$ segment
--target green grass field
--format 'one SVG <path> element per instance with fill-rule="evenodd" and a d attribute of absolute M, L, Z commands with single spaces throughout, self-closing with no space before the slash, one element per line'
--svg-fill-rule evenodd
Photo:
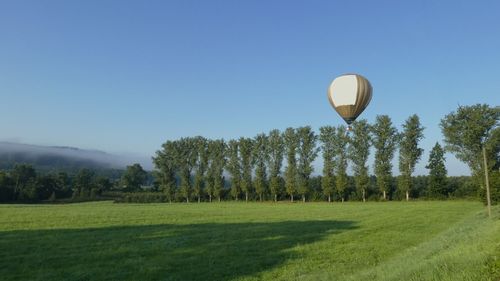
<path fill-rule="evenodd" d="M 500 280 L 500 209 L 495 207 L 493 220 L 486 218 L 483 205 L 476 202 L 435 202 L 340 203 L 277 203 L 123 204 L 104 202 L 61 205 L 0 205 L 0 280 L 251 280 Z"/>

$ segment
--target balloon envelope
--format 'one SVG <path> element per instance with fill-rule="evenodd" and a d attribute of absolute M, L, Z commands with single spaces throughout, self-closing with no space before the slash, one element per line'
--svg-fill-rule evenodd
<path fill-rule="evenodd" d="M 362 76 L 357 74 L 346 74 L 338 77 L 333 80 L 328 89 L 328 98 L 332 106 L 337 112 L 346 122 L 349 125 L 361 114 L 368 105 L 372 97 L 372 87 L 368 80 Z"/>

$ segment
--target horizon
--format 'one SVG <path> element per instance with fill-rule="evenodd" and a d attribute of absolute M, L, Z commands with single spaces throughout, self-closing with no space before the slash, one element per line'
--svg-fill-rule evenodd
<path fill-rule="evenodd" d="M 193 2 L 189 1 L 153 1 L 146 4 L 139 1 L 91 1 L 71 3 L 60 1 L 24 1 L 0 3 L 0 33 L 4 41 L 0 48 L 0 98 L 0 114 L 2 135 L 0 140 L 41 146 L 68 146 L 120 155 L 129 154 L 151 158 L 165 141 L 187 136 L 230 139 L 249 137 L 275 129 L 310 125 L 316 133 L 324 125 L 344 125 L 343 121 L 329 105 L 326 92 L 331 81 L 341 74 L 353 72 L 365 76 L 373 85 L 373 100 L 359 119 L 366 119 L 372 124 L 377 115 L 388 114 L 399 131 L 404 120 L 414 113 L 418 114 L 425 129 L 421 145 L 425 150 L 414 175 L 425 175 L 429 152 L 436 142 L 444 144 L 439 125 L 441 119 L 460 105 L 486 103 L 495 106 L 500 104 L 500 85 L 494 83 L 500 62 L 500 36 L 500 19 L 496 14 L 500 7 L 500 3 L 492 1 L 487 5 L 453 1 L 406 3 L 395 2 L 365 3 L 365 9 L 356 9 L 357 3 L 317 1 L 313 3 L 265 2 L 234 3 L 230 1 Z M 446 163 L 449 176 L 470 175 L 469 168 L 447 152 Z M 399 175 L 396 152 L 393 162 L 393 175 Z M 315 175 L 321 171 L 319 156 L 315 164 Z M 373 150 L 369 162 L 371 172 L 373 167 Z"/>

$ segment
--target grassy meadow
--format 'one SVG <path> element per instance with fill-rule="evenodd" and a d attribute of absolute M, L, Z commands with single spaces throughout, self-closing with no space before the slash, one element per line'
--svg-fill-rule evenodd
<path fill-rule="evenodd" d="M 118 204 L 102 202 L 60 205 L 0 205 L 0 280 L 263 280 L 491 280 L 500 280 L 500 209 L 496 206 L 493 219 L 487 219 L 481 203 L 461 201 L 431 202 L 309 203 L 266 203 Z"/>

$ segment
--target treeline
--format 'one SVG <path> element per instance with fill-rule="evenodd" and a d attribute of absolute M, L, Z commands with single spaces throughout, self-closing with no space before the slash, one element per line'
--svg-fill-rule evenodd
<path fill-rule="evenodd" d="M 498 125 L 500 111 L 498 107 L 492 108 L 486 105 L 477 105 L 468 107 L 462 107 L 446 116 L 440 124 L 445 136 L 446 148 L 436 142 L 427 161 L 428 177 L 413 177 L 414 168 L 423 155 L 423 149 L 419 146 L 424 130 L 417 115 L 410 116 L 405 122 L 400 133 L 387 115 L 378 115 L 374 124 L 370 124 L 365 120 L 354 122 L 350 133 L 346 133 L 346 126 L 327 126 L 321 127 L 318 134 L 309 127 L 289 128 L 282 132 L 276 129 L 266 134 L 259 134 L 253 138 L 242 138 L 226 141 L 222 139 L 210 140 L 200 136 L 167 141 L 153 158 L 156 169 L 154 173 L 157 185 L 169 202 L 182 199 L 187 202 L 221 200 L 225 198 L 237 200 L 289 200 L 293 202 L 298 197 L 303 201 L 321 199 L 331 201 L 360 200 L 364 201 L 368 198 L 377 200 L 406 199 L 422 197 L 429 198 L 469 197 L 474 193 L 484 199 L 484 181 L 480 175 L 484 170 L 480 164 L 481 154 L 476 148 L 485 146 L 488 152 L 489 169 L 494 202 L 499 200 L 499 167 L 500 135 Z M 469 164 L 473 175 L 471 184 L 467 181 L 459 182 L 447 177 L 444 154 L 446 149 L 457 154 L 457 158 Z M 322 176 L 313 177 L 313 163 L 320 153 L 323 159 Z M 396 150 L 399 150 L 399 177 L 392 176 L 392 165 Z M 368 158 L 374 149 L 373 175 L 369 175 Z M 352 177 L 347 174 L 350 165 L 353 172 Z"/>
<path fill-rule="evenodd" d="M 500 107 L 479 105 L 460 107 L 443 118 L 440 124 L 444 137 L 444 147 L 437 142 L 425 160 L 429 175 L 413 177 L 415 166 L 421 159 L 424 151 L 420 146 L 424 130 L 417 115 L 410 116 L 402 125 L 402 130 L 398 131 L 389 116 L 380 114 L 372 125 L 365 120 L 354 122 L 350 131 L 344 126 L 322 126 L 317 133 L 308 126 L 287 129 L 283 131 L 275 129 L 251 138 L 244 137 L 227 141 L 220 139 L 211 140 L 200 136 L 166 141 L 153 158 L 155 169 L 152 173 L 145 172 L 139 164 L 128 166 L 118 179 L 99 175 L 88 169 L 82 169 L 73 176 L 63 172 L 40 174 L 30 165 L 21 164 L 8 171 L 0 171 L 0 202 L 35 202 L 68 198 L 75 201 L 99 198 L 108 194 L 119 202 L 176 202 L 238 200 L 250 200 L 329 201 L 404 200 L 417 199 L 475 198 L 486 201 L 485 174 L 488 173 L 491 198 L 494 203 L 500 201 Z M 445 162 L 445 151 L 449 151 L 470 167 L 472 177 L 448 177 Z M 398 165 L 400 176 L 392 176 L 393 160 L 399 150 Z M 322 157 L 321 175 L 314 175 L 314 161 Z M 368 163 L 370 153 L 374 153 L 374 162 Z M 370 163 L 374 174 L 369 173 Z"/>
<path fill-rule="evenodd" d="M 114 169 L 111 173 L 107 170 L 99 170 L 95 171 L 87 168 L 80 169 L 76 174 L 70 174 L 64 171 L 47 173 L 38 171 L 31 165 L 27 164 L 17 164 L 10 170 L 0 171 L 0 202 L 23 202 L 28 203 L 46 201 L 53 202 L 57 201 L 70 202 L 77 202 L 91 200 L 111 198 L 104 193 L 112 191 L 127 192 L 135 192 L 142 191 L 144 186 L 153 182 L 152 176 L 142 169 L 139 164 L 128 166 L 126 170 L 119 172 Z M 113 193 L 111 197 L 115 197 L 117 194 Z"/>
<path fill-rule="evenodd" d="M 41 173 L 30 165 L 21 164 L 8 171 L 0 171 L 0 202 L 19 202 L 26 203 L 49 202 L 77 202 L 97 200 L 113 200 L 126 203 L 175 202 L 186 201 L 181 192 L 175 192 L 170 196 L 163 192 L 157 181 L 153 182 L 151 175 L 143 171 L 139 164 L 130 165 L 126 171 L 122 171 L 120 178 L 111 178 L 101 171 L 82 169 L 77 174 L 69 174 L 65 172 L 49 173 Z M 425 199 L 464 198 L 478 198 L 478 187 L 472 177 L 447 177 L 445 186 L 438 194 L 429 188 L 430 176 L 417 176 L 412 179 L 411 197 Z M 325 197 L 322 188 L 323 176 L 311 176 L 310 181 L 310 187 L 306 195 L 309 201 L 324 201 Z M 369 180 L 365 194 L 367 200 L 376 201 L 380 200 L 379 194 L 376 183 L 376 177 L 372 175 Z M 347 175 L 347 183 L 346 192 L 348 200 L 362 200 L 362 196 L 355 190 L 355 178 Z M 392 177 L 387 194 L 388 200 L 399 200 L 404 198 L 397 188 L 398 177 Z M 223 188 L 220 193 L 221 200 L 233 200 L 230 180 L 224 179 Z M 290 199 L 284 191 L 272 197 L 267 192 L 264 196 L 263 200 L 285 200 Z M 259 196 L 254 192 L 248 194 L 248 200 L 260 200 Z M 342 201 L 338 194 L 334 193 L 331 197 L 330 201 Z M 209 201 L 208 194 L 200 195 L 200 201 Z M 180 182 L 179 177 L 175 181 Z"/>

